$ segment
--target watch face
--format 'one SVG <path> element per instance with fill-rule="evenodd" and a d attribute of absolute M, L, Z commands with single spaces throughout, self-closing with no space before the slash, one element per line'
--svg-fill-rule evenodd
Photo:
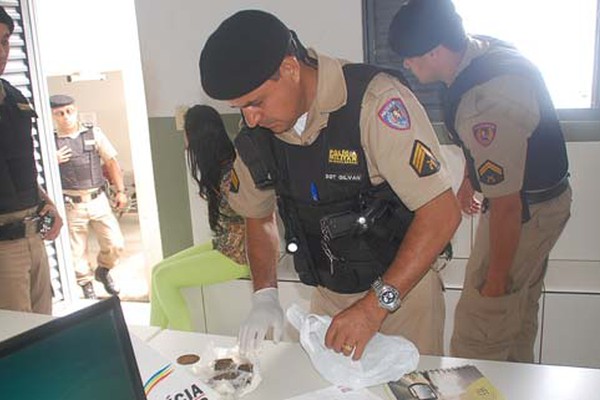
<path fill-rule="evenodd" d="M 398 296 L 393 289 L 387 289 L 382 292 L 380 296 L 380 299 L 382 303 L 389 306 L 394 304 L 397 300 Z"/>

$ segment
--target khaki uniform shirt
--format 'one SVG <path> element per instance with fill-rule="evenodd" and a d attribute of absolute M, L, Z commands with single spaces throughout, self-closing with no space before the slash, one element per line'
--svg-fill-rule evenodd
<path fill-rule="evenodd" d="M 520 191 L 523 183 L 527 152 L 527 141 L 540 121 L 540 115 L 535 86 L 524 77 L 513 75 L 501 75 L 471 89 L 462 96 L 457 111 L 455 122 L 456 129 L 466 148 L 470 150 L 475 162 L 475 167 L 483 194 L 487 197 L 493 198 Z M 488 51 L 490 43 L 473 38 L 469 38 L 468 46 L 457 72 L 457 76 L 462 71 L 476 58 Z"/>
<path fill-rule="evenodd" d="M 93 134 L 96 148 L 103 162 L 107 162 L 111 159 L 116 157 L 118 153 L 114 147 L 103 132 L 99 127 L 93 126 Z M 94 191 L 96 189 L 88 189 L 86 190 L 64 190 L 64 194 L 75 196 L 82 196 Z M 68 137 L 72 139 L 76 138 L 81 134 L 87 131 L 88 127 L 80 126 L 78 132 L 70 135 L 59 135 L 59 137 Z"/>
<path fill-rule="evenodd" d="M 376 185 L 386 180 L 409 209 L 416 210 L 452 186 L 441 154 L 438 140 L 423 108 L 409 89 L 392 76 L 381 73 L 372 79 L 363 96 L 360 119 L 361 141 L 367 160 L 367 166 L 371 182 Z M 309 109 L 305 129 L 300 135 L 293 128 L 275 137 L 291 144 L 306 146 L 314 142 L 323 128 L 327 126 L 329 115 L 346 104 L 347 90 L 342 67 L 345 62 L 310 51 L 318 57 L 318 83 L 316 97 Z M 250 174 L 242 159 L 238 156 L 233 166 L 240 182 L 237 193 L 231 192 L 229 200 L 232 208 L 245 217 L 260 218 L 270 215 L 275 210 L 275 195 L 273 190 L 257 190 Z"/>

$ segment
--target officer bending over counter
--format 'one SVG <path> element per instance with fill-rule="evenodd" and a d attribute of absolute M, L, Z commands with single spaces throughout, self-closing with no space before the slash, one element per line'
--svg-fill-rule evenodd
<path fill-rule="evenodd" d="M 534 342 L 538 328 L 538 310 L 549 254 L 560 236 L 570 216 L 572 196 L 568 176 L 568 157 L 563 133 L 549 93 L 540 71 L 511 44 L 488 36 L 470 35 L 465 32 L 461 18 L 450 0 L 410 0 L 400 8 L 390 27 L 390 43 L 393 50 L 404 59 L 404 64 L 423 85 L 442 81 L 447 87 L 444 108 L 446 128 L 454 142 L 462 148 L 466 163 L 463 181 L 457 194 L 464 212 L 469 215 L 481 212 L 474 243 L 466 269 L 463 290 L 456 308 L 454 328 L 450 351 L 452 356 L 503 361 L 534 362 Z M 481 205 L 475 192 L 484 196 L 486 200 Z"/>
<path fill-rule="evenodd" d="M 240 348 L 243 353 L 257 349 L 270 327 L 276 341 L 282 334 L 283 312 L 278 299 L 276 268 L 278 259 L 279 237 L 274 213 L 277 206 L 286 228 L 285 236 L 301 281 L 316 288 L 311 303 L 311 312 L 334 317 L 325 339 L 325 345 L 354 359 L 360 359 L 367 343 L 376 332 L 405 336 L 416 344 L 421 353 L 441 355 L 445 308 L 440 278 L 431 266 L 449 242 L 460 221 L 460 210 L 441 156 L 437 138 L 423 109 L 396 71 L 385 71 L 373 66 L 346 63 L 303 47 L 296 35 L 275 16 L 262 11 L 244 10 L 226 19 L 209 38 L 200 55 L 201 84 L 209 96 L 240 109 L 247 125 L 236 138 L 237 156 L 229 199 L 232 208 L 245 217 L 248 255 L 254 288 L 251 311 L 240 330 Z"/>

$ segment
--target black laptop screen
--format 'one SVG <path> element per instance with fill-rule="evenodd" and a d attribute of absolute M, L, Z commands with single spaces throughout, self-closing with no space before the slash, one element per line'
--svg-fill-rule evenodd
<path fill-rule="evenodd" d="M 55 320 L 0 343 L 0 397 L 10 399 L 48 399 L 75 400 L 90 399 L 131 400 L 145 399 L 141 380 L 118 300 L 116 297 L 96 304 L 68 316 Z"/>

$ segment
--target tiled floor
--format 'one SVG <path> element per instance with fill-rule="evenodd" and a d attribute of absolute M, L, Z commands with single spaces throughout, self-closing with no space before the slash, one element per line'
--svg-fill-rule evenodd
<path fill-rule="evenodd" d="M 144 257 L 139 225 L 137 213 L 127 213 L 122 215 L 119 219 L 120 226 L 125 239 L 125 246 L 119 264 L 110 272 L 114 280 L 120 287 L 121 291 L 119 296 L 122 300 L 148 302 L 148 294 L 150 271 L 150 266 L 147 266 Z M 94 236 L 90 235 L 88 256 L 89 255 L 91 265 L 95 265 L 95 258 L 98 252 L 98 247 L 97 242 Z M 103 288 L 102 284 L 94 281 L 94 288 L 99 297 L 105 297 L 107 295 Z"/>
<path fill-rule="evenodd" d="M 125 213 L 119 219 L 121 229 L 125 238 L 125 247 L 120 262 L 110 273 L 120 287 L 120 298 L 127 324 L 144 326 L 149 325 L 150 311 L 150 306 L 148 302 L 148 294 L 150 271 L 151 267 L 146 265 L 144 257 L 137 213 Z M 93 303 L 95 301 L 79 298 L 70 303 L 62 302 L 55 304 L 53 308 L 53 315 L 62 316 L 85 307 Z M 92 233 L 90 237 L 88 254 L 92 265 L 95 265 L 95 257 L 98 251 L 98 244 Z M 94 286 L 96 293 L 100 299 L 109 297 L 99 282 L 94 281 Z M 82 296 L 79 290 L 74 296 Z"/>

